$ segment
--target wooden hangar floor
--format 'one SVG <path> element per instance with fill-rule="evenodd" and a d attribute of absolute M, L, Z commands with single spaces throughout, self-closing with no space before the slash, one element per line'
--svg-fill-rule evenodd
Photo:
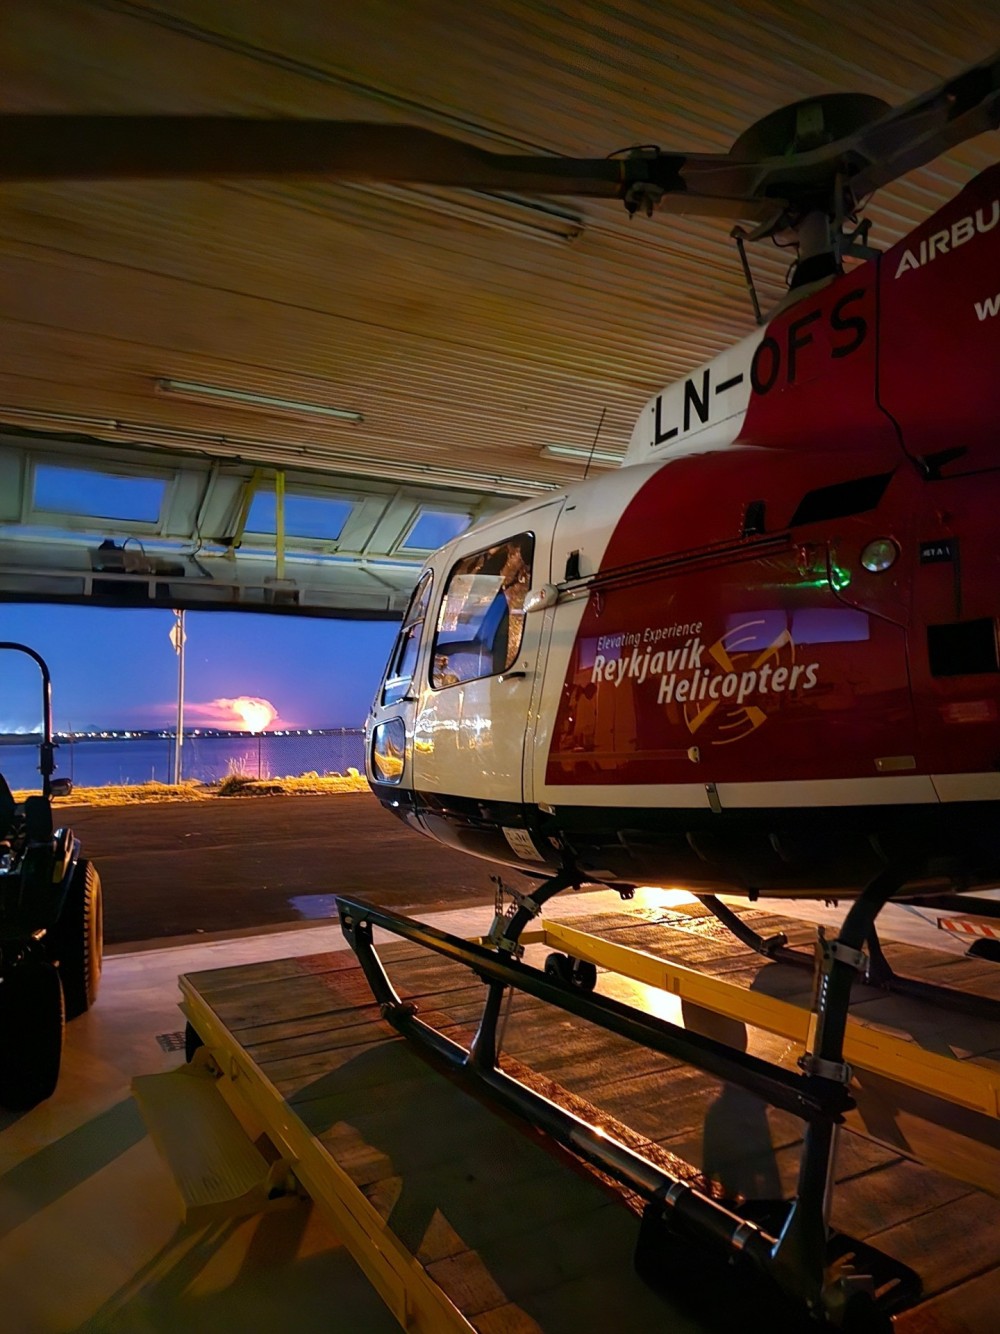
<path fill-rule="evenodd" d="M 293 1098 L 318 1076 L 317 1050 L 333 1052 L 333 1065 L 350 1072 L 355 1102 L 311 1103 L 313 1127 L 365 1195 L 424 1258 L 449 1302 L 469 1305 L 468 1324 L 484 1331 L 575 1330 L 646 1329 L 655 1316 L 672 1330 L 713 1331 L 718 1321 L 649 1293 L 630 1268 L 636 1218 L 604 1188 L 583 1198 L 580 1176 L 551 1160 L 505 1122 L 471 1103 L 453 1126 L 436 1092 L 413 1074 L 410 1050 L 390 1059 L 359 975 L 350 985 L 359 1025 L 351 1040 L 317 1037 L 313 991 L 336 1007 L 335 990 L 355 971 L 337 926 L 112 955 L 95 1009 L 69 1026 L 63 1074 L 55 1096 L 32 1112 L 0 1121 L 0 1266 L 5 1328 L 25 1334 L 219 1330 L 378 1331 L 397 1327 L 317 1205 L 308 1201 L 250 1217 L 183 1224 L 177 1194 L 129 1095 L 131 1078 L 183 1065 L 177 977 L 184 973 L 225 1016 L 244 1052 L 270 1074 L 281 1097 Z M 870 1076 L 839 1153 L 834 1222 L 919 1269 L 925 1286 L 922 1304 L 896 1319 L 901 1333 L 989 1330 L 1000 1291 L 1000 1136 L 996 1119 Z M 518 997 L 504 1044 L 513 1055 L 734 1188 L 786 1189 L 797 1158 L 799 1124 L 674 1063 L 622 1050 L 619 1041 Z M 620 909 L 616 895 L 581 893 L 556 902 L 546 916 L 584 926 L 768 995 L 808 1002 L 810 975 L 761 961 L 721 935 L 715 921 L 653 889 Z M 916 1006 L 861 989 L 852 1013 L 877 1029 L 989 1070 L 1000 1045 L 1000 1026 Z M 959 946 L 912 913 L 889 909 L 886 935 L 922 935 L 922 946 L 896 944 L 891 953 L 899 966 L 1000 996 L 1000 966 L 959 958 Z M 433 959 L 397 964 L 429 1005 L 466 1025 L 479 1005 L 479 983 L 437 978 Z M 450 1219 L 413 1209 L 418 1180 L 460 1182 L 468 1208 Z M 679 1019 L 678 999 L 602 972 L 599 988 Z M 484 908 L 432 915 L 436 925 L 464 937 L 484 930 Z M 749 1048 L 779 1061 L 789 1056 L 787 1040 L 750 1029 Z M 497 1179 L 470 1190 L 484 1145 L 507 1166 Z M 703 1015 L 694 1021 L 733 1037 L 733 1021 Z M 810 940 L 814 927 L 801 920 L 789 928 L 797 944 Z M 406 1062 L 410 1079 L 391 1075 L 396 1058 Z M 312 1037 L 301 1033 L 303 996 Z M 296 999 L 273 984 L 291 978 Z"/>

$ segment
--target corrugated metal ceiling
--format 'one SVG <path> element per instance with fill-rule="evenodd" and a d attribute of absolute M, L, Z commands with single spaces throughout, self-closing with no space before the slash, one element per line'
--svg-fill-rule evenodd
<path fill-rule="evenodd" d="M 580 475 L 580 467 L 540 456 L 546 442 L 590 445 L 603 413 L 600 448 L 623 451 L 635 416 L 648 395 L 748 331 L 753 319 L 725 220 L 658 216 L 628 220 L 621 205 L 593 200 L 489 204 L 473 194 L 314 182 L 18 184 L 0 190 L 0 248 L 5 296 L 0 312 L 0 422 L 153 442 L 177 430 L 212 454 L 394 477 L 412 468 L 524 479 L 526 489 Z M 800 2 L 532 3 L 447 0 L 357 0 L 353 5 L 225 0 L 7 0 L 3 100 L 9 111 L 214 113 L 330 117 L 423 124 L 484 147 L 600 156 L 637 142 L 672 149 L 724 151 L 750 123 L 781 105 L 823 91 L 861 91 L 898 104 L 1000 47 L 997 5 Z M 870 209 L 876 244 L 888 245 L 997 155 L 996 136 L 985 136 L 882 192 Z M 172 397 L 156 390 L 162 376 L 356 409 L 365 420 L 350 424 Z M 788 256 L 768 245 L 751 256 L 765 302 L 779 298 Z"/>

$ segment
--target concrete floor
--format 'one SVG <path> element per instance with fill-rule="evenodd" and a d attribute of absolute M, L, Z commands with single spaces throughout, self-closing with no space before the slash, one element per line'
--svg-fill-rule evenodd
<path fill-rule="evenodd" d="M 183 1061 L 183 1052 L 164 1052 L 157 1039 L 183 1030 L 176 980 L 180 973 L 347 947 L 337 926 L 321 926 L 225 941 L 114 954 L 107 957 L 97 1006 L 69 1025 L 59 1088 L 49 1101 L 21 1116 L 0 1112 L 0 1329 L 5 1334 L 168 1334 L 238 1329 L 241 1334 L 310 1333 L 377 1334 L 398 1328 L 331 1231 L 309 1203 L 254 1218 L 197 1229 L 183 1226 L 173 1184 L 149 1140 L 129 1092 L 132 1076 L 171 1069 Z M 433 914 L 434 923 L 460 934 L 479 934 L 489 925 L 487 910 Z M 560 917 L 606 907 L 612 896 L 587 894 L 567 899 Z"/>
<path fill-rule="evenodd" d="M 181 1052 L 163 1050 L 157 1038 L 183 1029 L 175 982 L 179 973 L 346 947 L 338 927 L 326 925 L 228 940 L 114 954 L 107 959 L 97 1007 L 68 1026 L 62 1077 L 54 1097 L 28 1114 L 0 1116 L 0 1330 L 10 1334 L 79 1334 L 238 1330 L 243 1334 L 283 1331 L 364 1334 L 397 1328 L 336 1238 L 309 1203 L 252 1218 L 200 1228 L 183 1227 L 172 1182 L 155 1153 L 128 1090 L 133 1075 L 170 1069 L 184 1060 Z M 964 947 L 926 926 L 920 915 L 898 908 L 887 910 L 885 935 L 958 950 Z M 619 901 L 614 894 L 584 893 L 563 897 L 551 914 L 561 919 L 608 909 Z M 482 907 L 426 917 L 460 936 L 478 934 L 487 928 L 489 912 Z M 804 904 L 803 914 L 837 921 L 844 913 Z M 662 891 L 641 891 L 631 907 L 662 903 Z"/>
<path fill-rule="evenodd" d="M 517 872 L 478 859 L 419 836 L 365 792 L 311 796 L 277 796 L 185 802 L 143 803 L 113 807 L 58 807 L 57 821 L 70 826 L 101 874 L 104 889 L 105 941 L 124 944 L 188 936 L 254 930 L 331 917 L 334 893 L 339 891 L 373 899 L 396 910 L 416 914 L 493 903 L 492 873 L 526 886 Z"/>

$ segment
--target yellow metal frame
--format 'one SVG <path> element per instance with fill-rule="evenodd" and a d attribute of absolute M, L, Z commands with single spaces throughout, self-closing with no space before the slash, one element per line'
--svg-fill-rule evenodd
<path fill-rule="evenodd" d="M 739 985 L 706 975 L 678 963 L 602 938 L 551 920 L 521 934 L 520 944 L 541 944 L 652 987 L 660 989 L 703 1008 L 797 1042 L 805 1049 L 813 1016 L 810 1011 L 783 1000 L 753 992 Z M 849 1017 L 844 1042 L 844 1059 L 853 1067 L 879 1075 L 994 1118 L 1000 1118 L 1000 1070 L 927 1051 L 912 1041 Z"/>
<path fill-rule="evenodd" d="M 418 1334 L 444 1334 L 475 1329 L 435 1283 L 335 1159 L 297 1117 L 278 1090 L 241 1047 L 239 1041 L 196 990 L 189 977 L 179 977 L 183 1011 L 206 1045 L 219 1072 L 219 1091 L 242 1121 L 256 1123 L 273 1142 L 302 1186 L 314 1200 L 401 1326 Z M 521 943 L 543 945 L 635 981 L 659 989 L 705 1009 L 806 1046 L 813 1017 L 811 1011 L 665 959 L 551 920 L 521 934 Z M 1000 1067 L 995 1069 L 929 1052 L 903 1037 L 849 1018 L 844 1042 L 844 1058 L 856 1069 L 871 1072 L 994 1118 L 1000 1117 Z"/>
<path fill-rule="evenodd" d="M 212 1055 L 219 1072 L 219 1090 L 236 1113 L 257 1123 L 286 1159 L 292 1172 L 333 1226 L 336 1233 L 402 1327 L 417 1334 L 448 1334 L 451 1330 L 467 1334 L 474 1329 L 401 1242 L 340 1165 L 291 1110 L 282 1095 L 244 1051 L 235 1035 L 226 1027 L 184 974 L 179 977 L 183 1011 Z"/>

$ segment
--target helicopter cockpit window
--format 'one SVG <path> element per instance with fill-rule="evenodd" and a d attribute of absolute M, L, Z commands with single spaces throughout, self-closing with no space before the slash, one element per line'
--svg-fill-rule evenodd
<path fill-rule="evenodd" d="M 453 567 L 444 593 L 433 650 L 431 683 L 436 689 L 502 673 L 512 666 L 519 652 L 523 633 L 525 596 L 530 586 L 534 536 L 528 532 L 464 558 Z"/>
<path fill-rule="evenodd" d="M 428 569 L 420 579 L 413 593 L 391 656 L 386 673 L 382 694 L 382 705 L 395 704 L 408 693 L 415 669 L 430 596 L 432 581 L 432 572 Z"/>

